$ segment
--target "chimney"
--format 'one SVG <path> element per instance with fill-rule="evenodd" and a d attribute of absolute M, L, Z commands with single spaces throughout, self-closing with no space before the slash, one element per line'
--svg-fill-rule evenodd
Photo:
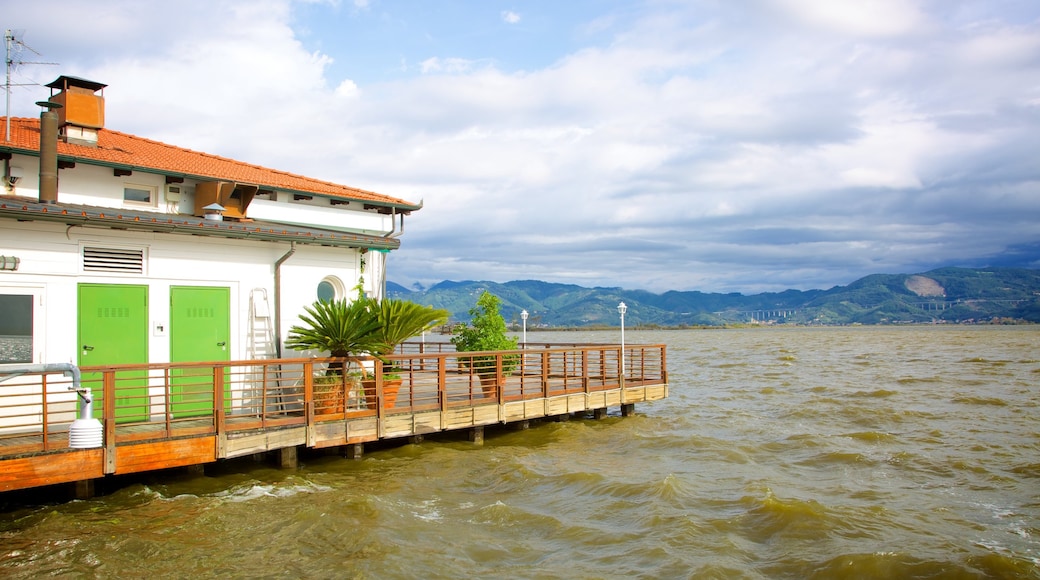
<path fill-rule="evenodd" d="M 56 203 L 58 190 L 57 143 L 59 116 L 58 110 L 62 109 L 62 105 L 48 101 L 39 101 L 35 104 L 45 108 L 41 113 L 40 128 L 40 158 L 39 181 L 39 202 L 49 204 Z"/>
<path fill-rule="evenodd" d="M 64 141 L 69 143 L 97 147 L 98 130 L 104 127 L 104 101 L 103 90 L 107 85 L 84 79 L 63 75 L 45 86 L 53 89 L 49 101 L 62 105 L 58 112 L 58 120 L 59 134 Z"/>

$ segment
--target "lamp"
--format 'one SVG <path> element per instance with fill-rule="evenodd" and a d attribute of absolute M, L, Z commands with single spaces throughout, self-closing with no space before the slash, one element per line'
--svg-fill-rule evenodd
<path fill-rule="evenodd" d="M 625 347 L 624 330 L 624 317 L 627 310 L 627 306 L 623 301 L 618 304 L 617 309 L 620 315 L 621 327 L 621 368 L 622 382 L 625 374 L 624 351 Z"/>
<path fill-rule="evenodd" d="M 526 326 L 529 314 L 525 309 L 521 311 L 520 316 L 522 320 L 523 328 L 523 348 L 526 349 L 526 345 L 527 341 L 526 336 Z"/>
<path fill-rule="evenodd" d="M 14 271 L 18 269 L 20 261 L 19 257 L 11 256 L 0 256 L 0 270 L 10 271 Z"/>

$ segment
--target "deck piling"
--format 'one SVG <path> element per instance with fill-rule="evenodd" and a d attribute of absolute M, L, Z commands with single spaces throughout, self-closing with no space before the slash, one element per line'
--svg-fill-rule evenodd
<path fill-rule="evenodd" d="M 87 480 L 80 480 L 73 483 L 73 495 L 76 500 L 87 500 L 93 498 L 95 495 L 95 483 L 93 479 L 89 479 Z"/>
<path fill-rule="evenodd" d="M 345 457 L 349 459 L 358 460 L 362 459 L 364 452 L 364 443 L 354 443 L 346 445 L 345 453 Z"/>
<path fill-rule="evenodd" d="M 281 469 L 298 469 L 298 449 L 295 445 L 291 447 L 288 447 L 278 450 L 278 454 L 279 464 Z"/>

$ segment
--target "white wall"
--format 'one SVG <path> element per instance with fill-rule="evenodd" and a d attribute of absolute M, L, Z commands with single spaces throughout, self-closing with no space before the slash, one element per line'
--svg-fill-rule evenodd
<path fill-rule="evenodd" d="M 143 284 L 149 287 L 149 354 L 151 362 L 167 362 L 169 358 L 169 287 L 179 285 L 222 286 L 231 288 L 230 322 L 232 330 L 231 359 L 247 359 L 251 311 L 249 294 L 255 289 L 266 289 L 273 328 L 274 302 L 274 269 L 276 261 L 289 251 L 290 244 L 226 239 L 178 234 L 158 234 L 89 228 L 44 222 L 20 222 L 6 219 L 0 232 L 0 254 L 20 257 L 21 261 L 17 272 L 0 272 L 0 286 L 13 285 L 42 289 L 45 317 L 43 333 L 47 338 L 42 363 L 76 361 L 77 284 L 82 283 Z M 318 284 L 329 275 L 340 279 L 348 297 L 359 276 L 359 252 L 353 249 L 298 245 L 295 253 L 282 265 L 282 340 L 305 307 L 316 301 Z M 82 248 L 85 244 L 106 247 L 142 248 L 145 253 L 145 274 L 137 275 L 84 272 L 82 268 Z M 293 356 L 293 351 L 285 351 L 283 356 Z M 156 331 L 161 325 L 167 332 Z"/>

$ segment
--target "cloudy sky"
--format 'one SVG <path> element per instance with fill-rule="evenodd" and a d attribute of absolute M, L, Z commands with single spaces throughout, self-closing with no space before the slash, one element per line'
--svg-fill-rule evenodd
<path fill-rule="evenodd" d="M 198 0 L 147 2 L 137 0 L 0 0 L 0 27 L 13 29 L 36 54 L 23 50 L 15 59 L 61 65 L 19 64 L 12 76 L 14 116 L 38 116 L 43 84 L 64 73 L 106 83 L 106 126 L 119 131 L 426 203 L 406 220 L 402 249 L 391 256 L 389 279 L 406 285 L 465 279 L 504 281 L 526 279 L 637 289 L 743 292 L 833 287 L 872 273 L 914 273 L 946 265 L 1040 267 L 1040 3 L 1033 0 Z"/>

